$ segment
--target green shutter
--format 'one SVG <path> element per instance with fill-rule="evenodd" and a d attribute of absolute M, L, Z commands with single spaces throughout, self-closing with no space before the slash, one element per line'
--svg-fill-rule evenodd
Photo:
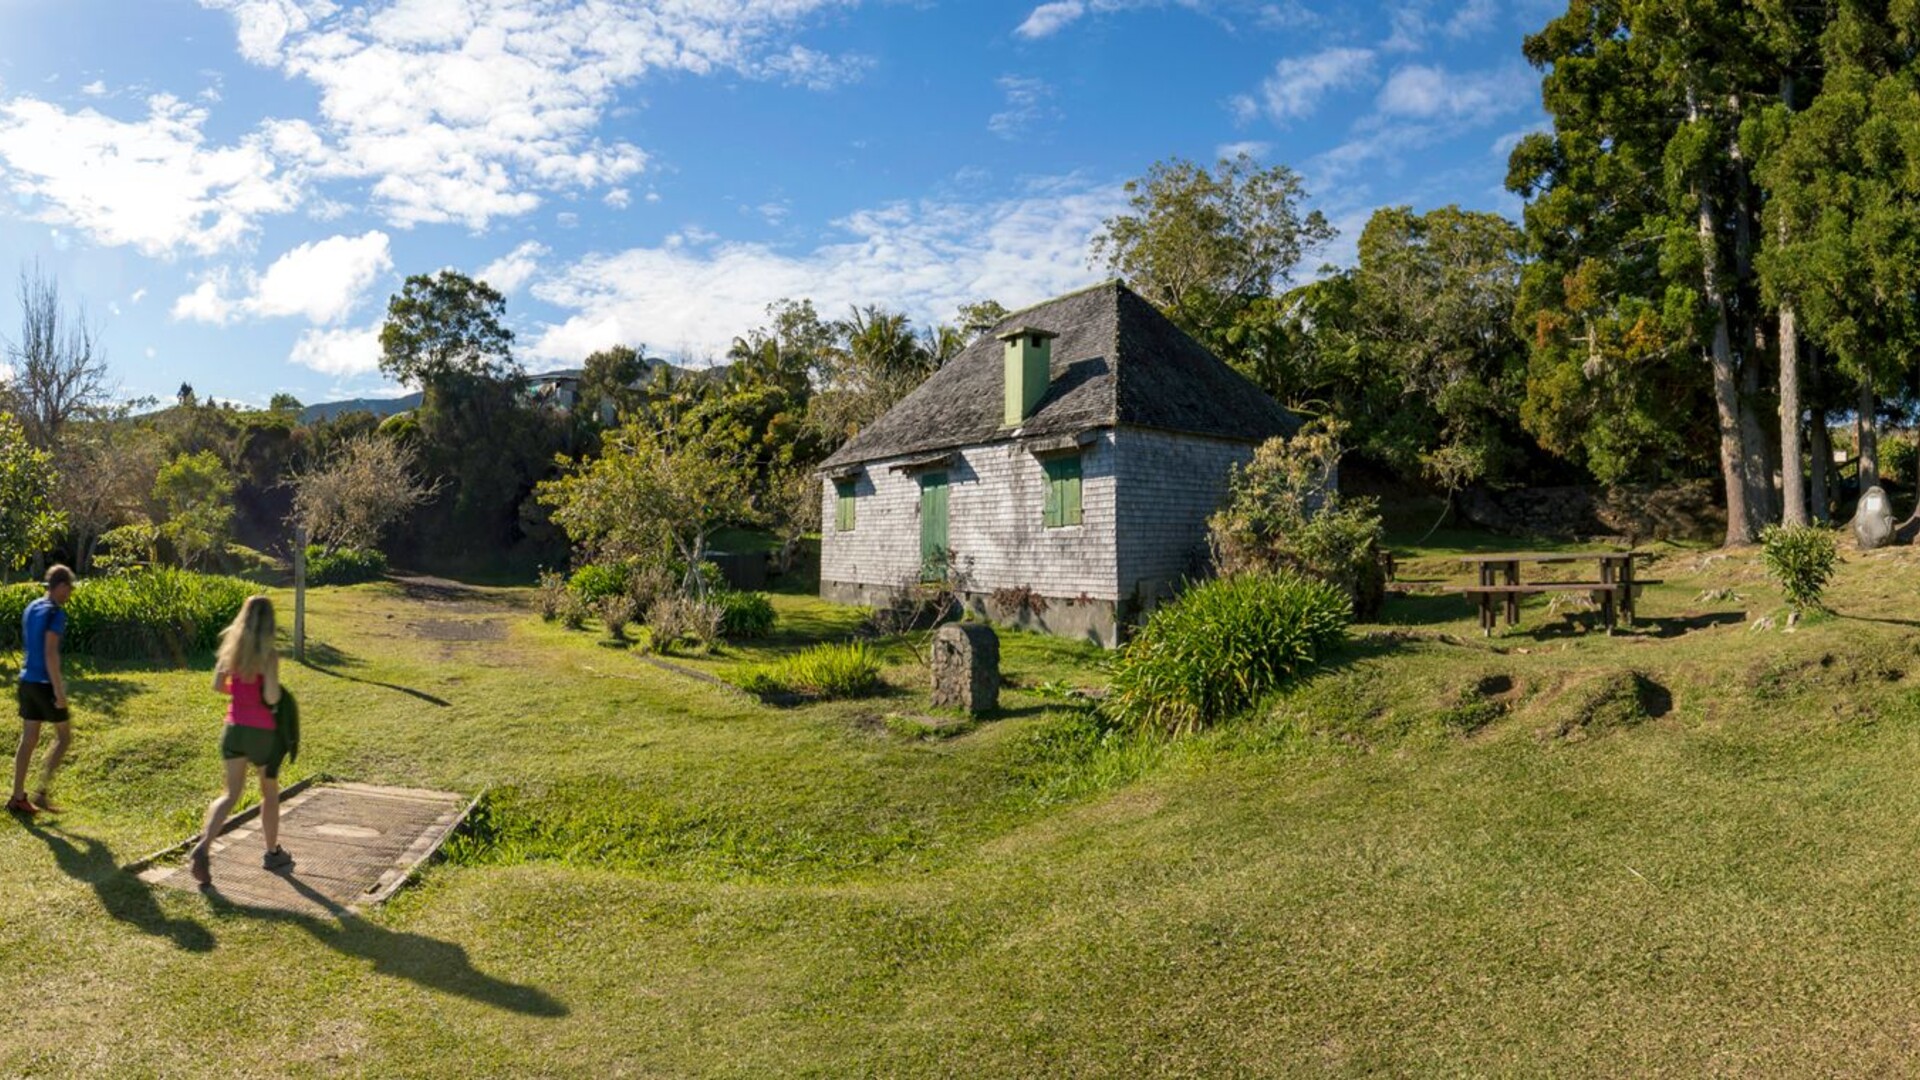
<path fill-rule="evenodd" d="M 948 475 L 944 472 L 931 472 L 920 476 L 921 552 L 924 578 L 943 577 L 949 548 L 948 535 Z"/>
<path fill-rule="evenodd" d="M 836 512 L 836 530 L 842 532 L 850 532 L 855 529 L 856 519 L 854 485 L 852 481 L 837 481 L 835 485 L 837 497 Z"/>
<path fill-rule="evenodd" d="M 1043 465 L 1047 480 L 1044 514 L 1044 525 L 1049 528 L 1080 525 L 1082 521 L 1082 473 L 1080 455 L 1045 459 Z"/>

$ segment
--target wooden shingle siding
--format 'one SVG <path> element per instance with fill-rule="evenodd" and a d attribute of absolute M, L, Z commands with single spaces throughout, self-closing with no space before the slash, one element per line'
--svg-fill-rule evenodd
<path fill-rule="evenodd" d="M 1168 595 L 1189 575 L 1206 550 L 1207 519 L 1225 502 L 1232 467 L 1252 460 L 1254 445 L 1143 429 L 1123 428 L 1116 438 L 1119 479 L 1117 567 L 1123 597 L 1137 597 L 1149 606 Z"/>
<path fill-rule="evenodd" d="M 1047 597 L 1116 600 L 1121 596 L 1115 558 L 1114 446 L 1112 432 L 1101 432 L 1081 455 L 1081 524 L 1052 528 L 1045 526 L 1048 477 L 1041 460 L 1010 441 L 958 450 L 947 470 L 948 544 L 975 593 L 1025 586 Z M 921 551 L 920 486 L 917 478 L 893 470 L 899 459 L 869 463 L 853 482 L 858 529 L 850 532 L 829 531 L 823 538 L 822 581 L 889 587 L 919 576 Z M 823 513 L 835 510 L 837 498 L 833 484 L 822 483 Z"/>

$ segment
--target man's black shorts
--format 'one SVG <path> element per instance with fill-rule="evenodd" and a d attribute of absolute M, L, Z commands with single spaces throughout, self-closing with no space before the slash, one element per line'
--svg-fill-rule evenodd
<path fill-rule="evenodd" d="M 70 719 L 70 711 L 66 708 L 56 707 L 54 689 L 50 683 L 24 682 L 17 683 L 17 696 L 19 715 L 23 721 L 40 722 L 67 723 Z"/>

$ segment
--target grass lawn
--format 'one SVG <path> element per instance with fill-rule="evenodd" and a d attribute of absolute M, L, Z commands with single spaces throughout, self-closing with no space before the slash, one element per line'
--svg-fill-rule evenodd
<path fill-rule="evenodd" d="M 919 738 L 894 721 L 925 712 L 924 675 L 907 647 L 888 649 L 890 694 L 859 701 L 775 709 L 534 618 L 524 589 L 412 590 L 389 584 L 316 592 L 310 611 L 316 669 L 286 674 L 303 696 L 303 774 L 491 793 L 485 819 L 413 888 L 365 920 L 266 917 L 140 886 L 115 868 L 191 832 L 215 782 L 219 706 L 202 671 L 104 666 L 75 679 L 77 743 L 58 827 L 0 822 L 8 910 L 0 920 L 0 991 L 16 1004 L 0 1034 L 0 1075 L 269 1073 L 607 1075 L 1233 1075 L 1332 1071 L 1576 1073 L 1902 1071 L 1920 1050 L 1920 674 L 1920 551 L 1851 555 L 1829 597 L 1838 613 L 1788 632 L 1747 628 L 1781 604 L 1750 556 L 1666 549 L 1636 631 L 1606 637 L 1535 601 L 1518 629 L 1484 640 L 1459 597 L 1399 597 L 1326 669 L 1248 717 L 1177 745 L 1107 734 L 1043 689 L 1100 684 L 1101 654 L 1063 641 L 1006 634 L 1004 714 L 951 738 Z M 763 645 L 675 663 L 717 676 L 853 627 L 859 615 L 801 596 L 778 596 L 784 631 Z M 1423 548 L 1402 573 L 1461 576 L 1447 552 Z"/>

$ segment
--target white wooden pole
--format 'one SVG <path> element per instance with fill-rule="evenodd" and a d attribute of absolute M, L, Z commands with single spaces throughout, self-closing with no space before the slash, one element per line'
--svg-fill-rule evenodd
<path fill-rule="evenodd" d="M 294 623 L 294 654 L 296 662 L 305 663 L 305 610 L 307 533 L 305 527 L 296 527 L 295 536 L 294 569 L 295 604 Z"/>

